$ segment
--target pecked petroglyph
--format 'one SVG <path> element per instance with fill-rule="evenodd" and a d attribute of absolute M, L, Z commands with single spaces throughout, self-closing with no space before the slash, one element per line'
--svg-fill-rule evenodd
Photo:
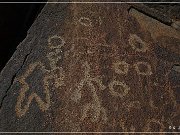
<path fill-rule="evenodd" d="M 71 99 L 76 102 L 81 99 L 81 90 L 85 84 L 86 85 L 87 85 L 92 93 L 92 97 L 93 99 L 91 103 L 87 103 L 83 108 L 83 112 L 82 110 L 83 116 L 82 114 L 81 120 L 83 121 L 87 116 L 88 111 L 93 111 L 93 116 L 92 114 L 91 121 L 93 122 L 97 122 L 99 120 L 100 116 L 101 113 L 103 117 L 102 119 L 105 121 L 107 120 L 107 117 L 105 109 L 102 107 L 101 102 L 97 94 L 96 89 L 93 83 L 94 81 L 97 84 L 100 90 L 104 90 L 106 87 L 104 86 L 99 78 L 99 77 L 92 78 L 89 72 L 90 72 L 90 67 L 88 63 L 86 61 L 83 65 L 83 66 L 85 70 L 84 77 L 77 86 L 77 90 L 76 88 L 75 91 L 72 96 Z"/>
<path fill-rule="evenodd" d="M 120 61 L 120 62 L 113 63 L 113 67 L 116 73 L 119 74 L 127 74 L 129 69 L 129 64 L 124 61 Z"/>
<path fill-rule="evenodd" d="M 151 66 L 149 63 L 145 62 L 138 62 L 134 64 L 134 67 L 137 73 L 137 74 L 142 75 L 146 75 L 147 76 L 152 75 L 152 71 Z M 146 67 L 146 70 L 144 71 L 140 70 L 140 66 L 142 66 Z"/>
<path fill-rule="evenodd" d="M 26 79 L 36 68 L 40 68 L 44 73 L 48 72 L 45 68 L 43 64 L 40 62 L 35 62 L 37 63 L 30 64 L 27 70 L 24 74 L 24 75 L 19 78 L 18 80 L 22 85 L 21 90 L 20 88 L 20 93 L 17 99 L 17 102 L 15 108 L 16 113 L 18 117 L 20 117 L 24 116 L 29 109 L 31 103 L 33 99 L 35 99 L 41 111 L 47 111 L 50 106 L 50 94 L 49 90 L 48 81 L 49 77 L 47 76 L 44 77 L 43 80 L 44 87 L 43 92 L 45 95 L 45 99 L 43 100 L 34 92 L 33 91 L 27 99 L 27 101 L 23 107 L 22 104 L 25 101 L 26 97 L 26 93 L 31 90 L 30 89 L 28 83 L 27 84 Z"/>
<path fill-rule="evenodd" d="M 88 27 L 92 27 L 92 23 L 91 19 L 90 19 L 86 17 L 82 17 L 77 21 L 82 25 Z"/>
<path fill-rule="evenodd" d="M 62 59 L 62 56 L 59 54 L 61 54 L 61 50 L 59 49 L 57 49 L 53 52 L 51 52 L 47 54 L 47 57 L 50 63 L 51 68 L 53 69 L 57 69 L 57 65 L 58 61 Z"/>
<path fill-rule="evenodd" d="M 121 81 L 112 80 L 114 81 L 110 82 L 109 86 L 110 94 L 116 97 L 121 97 L 122 98 L 127 95 L 130 89 L 130 87 L 125 83 Z M 117 90 L 116 92 L 114 86 L 119 86 L 120 87 L 120 91 L 117 92 Z"/>
<path fill-rule="evenodd" d="M 138 52 L 146 52 L 148 50 L 148 46 L 146 42 L 145 42 L 138 36 L 134 34 L 130 34 L 129 39 L 129 41 L 128 39 L 130 46 L 131 44 L 132 49 Z"/>
<path fill-rule="evenodd" d="M 55 35 L 53 36 L 51 36 L 48 40 L 48 44 L 49 48 L 53 49 L 62 48 L 60 47 L 64 46 L 65 42 L 63 38 L 61 36 Z M 56 43 L 52 43 L 53 41 L 54 39 Z"/>

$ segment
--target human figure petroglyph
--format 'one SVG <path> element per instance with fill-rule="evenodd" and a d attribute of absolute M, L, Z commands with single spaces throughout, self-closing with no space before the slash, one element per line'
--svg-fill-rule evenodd
<path fill-rule="evenodd" d="M 15 108 L 16 113 L 18 117 L 23 117 L 21 116 L 25 115 L 28 110 L 33 99 L 35 99 L 41 111 L 46 111 L 50 106 L 50 94 L 49 90 L 48 81 L 49 77 L 47 76 L 46 75 L 43 79 L 43 83 L 44 87 L 43 92 L 45 94 L 45 98 L 44 101 L 36 94 L 38 93 L 32 92 L 30 95 L 27 99 L 27 102 L 23 107 L 22 104 L 25 100 L 26 94 L 30 89 L 28 83 L 27 84 L 26 79 L 36 68 L 40 68 L 43 73 L 47 73 L 48 72 L 45 68 L 43 64 L 40 62 L 36 62 L 34 63 L 29 65 L 28 69 L 27 70 L 24 74 L 25 75 L 21 76 L 18 80 L 22 85 L 21 90 L 20 88 L 20 93 L 17 99 L 17 102 Z"/>
<path fill-rule="evenodd" d="M 83 116 L 82 114 L 81 120 L 83 121 L 87 116 L 88 111 L 93 111 L 93 116 L 92 114 L 91 121 L 93 122 L 97 122 L 99 120 L 100 116 L 101 113 L 103 118 L 103 120 L 106 121 L 107 121 L 107 117 L 105 109 L 102 107 L 101 102 L 97 94 L 96 89 L 93 83 L 94 81 L 97 84 L 100 90 L 104 90 L 106 87 L 104 86 L 99 78 L 100 77 L 94 77 L 96 78 L 91 77 L 90 73 L 90 67 L 88 63 L 86 61 L 83 65 L 84 69 L 85 67 L 84 77 L 80 82 L 77 87 L 77 88 L 73 94 L 71 98 L 72 100 L 76 102 L 81 99 L 81 90 L 85 84 L 86 85 L 89 86 L 90 90 L 92 93 L 92 97 L 93 99 L 91 103 L 87 103 L 83 108 L 83 112 L 82 110 Z"/>
<path fill-rule="evenodd" d="M 146 52 L 148 49 L 148 44 L 141 39 L 140 37 L 135 34 L 130 34 L 129 39 L 129 41 L 128 39 L 130 46 L 131 44 L 132 49 L 138 52 Z"/>
<path fill-rule="evenodd" d="M 110 94 L 116 97 L 121 97 L 122 98 L 127 95 L 130 89 L 130 87 L 125 83 L 121 81 L 112 80 L 114 81 L 110 82 L 109 86 Z M 118 92 L 116 92 L 114 86 L 120 86 L 120 91 Z"/>
<path fill-rule="evenodd" d="M 50 107 L 50 98 L 49 85 L 48 80 L 53 79 L 54 81 L 54 86 L 57 88 L 64 85 L 64 73 L 62 67 L 57 67 L 57 63 L 61 58 L 62 56 L 60 55 L 62 51 L 61 48 L 65 43 L 64 39 L 62 37 L 55 35 L 48 39 L 48 45 L 51 50 L 52 48 L 54 52 L 51 52 L 47 54 L 47 57 L 50 63 L 51 69 L 49 70 L 45 69 L 45 68 L 44 64 L 40 62 L 36 62 L 32 64 L 30 64 L 27 70 L 24 75 L 19 78 L 18 81 L 22 84 L 22 88 L 20 89 L 20 93 L 17 99 L 17 102 L 15 108 L 16 113 L 18 117 L 21 117 L 25 115 L 28 110 L 33 99 L 35 99 L 40 109 L 40 110 L 45 111 Z M 26 95 L 26 94 L 29 90 L 29 84 L 28 84 L 25 79 L 37 68 L 40 68 L 43 73 L 46 74 L 48 73 L 48 75 L 45 75 L 43 79 L 43 92 L 46 96 L 45 97 L 45 101 L 42 100 L 35 92 L 31 93 L 26 104 L 22 108 L 22 103 L 24 102 Z M 55 45 L 50 42 L 54 39 L 60 39 L 60 43 Z M 56 74 L 55 72 L 56 70 Z M 58 71 L 58 75 L 57 73 Z"/>

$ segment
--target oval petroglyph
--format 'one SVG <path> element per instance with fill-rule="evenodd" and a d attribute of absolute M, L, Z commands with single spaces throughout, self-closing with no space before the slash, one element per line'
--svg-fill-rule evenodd
<path fill-rule="evenodd" d="M 152 75 L 152 71 L 151 66 L 149 63 L 145 62 L 138 62 L 134 64 L 134 67 L 137 73 L 137 74 L 142 75 L 146 75 L 147 76 Z M 146 70 L 143 69 L 144 67 L 145 69 Z M 141 68 L 142 66 L 142 70 Z"/>

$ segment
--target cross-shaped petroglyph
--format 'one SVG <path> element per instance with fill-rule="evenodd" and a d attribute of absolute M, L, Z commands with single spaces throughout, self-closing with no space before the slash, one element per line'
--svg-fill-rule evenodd
<path fill-rule="evenodd" d="M 82 122 L 87 116 L 87 113 L 92 110 L 93 114 L 91 118 L 92 123 L 93 122 L 97 122 L 99 120 L 100 116 L 101 113 L 102 119 L 105 123 L 107 120 L 107 115 L 105 109 L 102 107 L 101 102 L 97 94 L 96 88 L 95 87 L 93 83 L 93 82 L 97 84 L 100 90 L 104 90 L 106 87 L 104 86 L 99 78 L 100 77 L 94 77 L 96 78 L 91 77 L 90 73 L 90 67 L 88 63 L 86 61 L 83 65 L 83 66 L 85 70 L 84 77 L 80 82 L 72 96 L 71 99 L 76 102 L 81 99 L 81 90 L 85 84 L 86 85 L 87 85 L 92 93 L 92 97 L 93 99 L 91 103 L 86 104 L 83 108 L 83 114 L 81 118 Z"/>
<path fill-rule="evenodd" d="M 40 62 L 36 62 L 34 63 L 29 65 L 29 66 L 26 72 L 25 72 L 23 76 L 21 76 L 18 80 L 22 85 L 21 90 L 20 88 L 20 93 L 17 99 L 17 103 L 15 107 L 15 110 L 18 117 L 22 117 L 28 110 L 33 99 L 35 99 L 40 109 L 40 110 L 45 111 L 50 107 L 50 95 L 48 81 L 49 77 L 47 76 L 46 75 L 43 79 L 43 87 L 44 85 L 43 93 L 45 94 L 45 98 L 44 101 L 36 94 L 38 93 L 32 92 L 30 95 L 27 99 L 27 102 L 23 107 L 22 103 L 24 103 L 26 95 L 30 90 L 28 83 L 26 82 L 26 78 L 37 68 L 39 68 L 43 73 L 47 73 L 48 72 L 45 68 L 43 64 Z"/>

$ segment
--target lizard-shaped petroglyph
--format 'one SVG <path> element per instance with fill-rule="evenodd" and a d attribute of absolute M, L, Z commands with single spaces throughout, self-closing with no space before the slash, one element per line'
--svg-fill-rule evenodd
<path fill-rule="evenodd" d="M 84 78 L 81 80 L 72 96 L 71 99 L 76 102 L 81 99 L 81 90 L 85 84 L 86 85 L 91 89 L 89 89 L 92 93 L 92 98 L 93 98 L 91 103 L 87 103 L 83 108 L 82 113 L 83 111 L 83 114 L 81 118 L 82 122 L 87 116 L 88 111 L 93 111 L 93 116 L 92 114 L 91 121 L 93 122 L 97 122 L 99 120 L 100 116 L 101 113 L 102 115 L 102 119 L 105 123 L 107 120 L 107 115 L 105 109 L 102 107 L 101 102 L 97 94 L 96 88 L 95 87 L 93 83 L 94 81 L 97 84 L 100 90 L 104 90 L 106 88 L 102 83 L 98 76 L 94 78 L 92 77 L 91 76 L 89 72 L 90 72 L 90 67 L 88 63 L 86 61 L 83 65 L 83 66 L 85 69 Z"/>

